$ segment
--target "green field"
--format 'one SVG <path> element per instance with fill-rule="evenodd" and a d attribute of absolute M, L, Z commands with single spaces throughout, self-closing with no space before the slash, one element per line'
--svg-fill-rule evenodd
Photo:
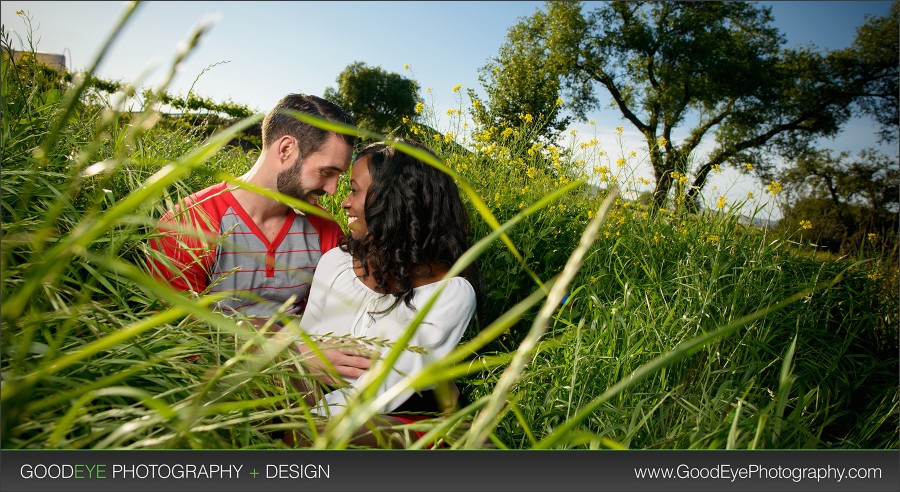
<path fill-rule="evenodd" d="M 456 176 L 472 215 L 474 247 L 462 262 L 477 261 L 485 282 L 485 299 L 464 344 L 449 358 L 408 383 L 416 389 L 455 380 L 469 403 L 451 415 L 422 424 L 432 431 L 415 448 L 439 440 L 458 448 L 564 449 L 569 448 L 690 449 L 898 449 L 898 300 L 897 253 L 865 246 L 853 255 L 838 257 L 818 252 L 798 231 L 775 232 L 750 225 L 739 216 L 740 204 L 722 204 L 698 214 L 684 213 L 678 189 L 664 209 L 654 210 L 634 197 L 638 184 L 632 170 L 642 157 L 582 140 L 567 147 L 529 144 L 533 117 L 526 115 L 519 128 L 478 128 L 466 118 L 466 104 L 461 100 L 455 125 L 437 131 L 414 124 L 408 128 L 442 156 L 437 164 Z M 213 296 L 186 297 L 151 279 L 143 267 L 145 243 L 161 213 L 190 191 L 243 174 L 259 153 L 232 143 L 261 118 L 258 114 L 208 135 L 211 127 L 155 112 L 153 94 L 136 94 L 142 105 L 127 111 L 101 86 L 66 81 L 37 63 L 2 59 L 2 170 L 0 196 L 2 228 L 2 448 L 130 449 L 147 448 L 280 448 L 279 432 L 291 428 L 308 434 L 316 448 L 347 448 L 351 431 L 373 413 L 374 400 L 364 394 L 346 415 L 319 425 L 286 380 L 301 362 L 243 325 L 209 309 Z M 346 192 L 346 182 L 335 196 L 323 201 L 341 223 L 346 220 L 338 205 Z"/>

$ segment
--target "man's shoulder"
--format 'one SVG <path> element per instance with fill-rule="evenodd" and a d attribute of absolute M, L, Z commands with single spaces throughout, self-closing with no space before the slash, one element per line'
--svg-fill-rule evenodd
<path fill-rule="evenodd" d="M 209 203 L 210 201 L 223 200 L 228 189 L 225 181 L 221 182 L 195 192 L 185 198 L 185 202 L 190 206 L 200 204 Z"/>
<path fill-rule="evenodd" d="M 307 213 L 300 213 L 299 215 L 305 218 L 318 230 L 341 230 L 339 224 L 332 218 L 328 218 L 318 215 Z M 318 205 L 313 205 L 317 208 L 327 213 L 329 211 Z"/>
<path fill-rule="evenodd" d="M 324 252 L 328 251 L 338 246 L 340 242 L 340 238 L 344 235 L 340 225 L 334 220 L 311 214 L 303 214 L 302 216 L 312 225 L 319 237 L 321 250 Z"/>
<path fill-rule="evenodd" d="M 221 182 L 195 192 L 181 200 L 177 203 L 161 217 L 160 222 L 169 222 L 177 219 L 181 221 L 194 221 L 201 219 L 205 222 L 212 221 L 209 225 L 215 222 L 215 217 L 221 217 L 230 206 L 225 197 L 228 192 L 227 183 Z"/>

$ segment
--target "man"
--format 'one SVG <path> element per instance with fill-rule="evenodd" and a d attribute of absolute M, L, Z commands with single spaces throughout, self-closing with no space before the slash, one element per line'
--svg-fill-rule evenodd
<path fill-rule="evenodd" d="M 323 253 L 336 246 L 343 233 L 337 223 L 314 215 L 295 212 L 291 207 L 251 191 L 228 186 L 224 181 L 190 195 L 183 206 L 167 212 L 158 223 L 161 235 L 150 240 L 151 254 L 149 266 L 153 275 L 180 290 L 198 293 L 228 293 L 228 298 L 217 303 L 217 308 L 226 313 L 242 315 L 262 322 L 284 309 L 284 315 L 300 315 L 304 311 L 314 271 Z M 316 199 L 322 195 L 335 193 L 340 175 L 349 168 L 355 138 L 317 128 L 286 114 L 284 110 L 298 111 L 343 124 L 354 125 L 354 119 L 337 105 L 316 96 L 291 93 L 282 99 L 262 122 L 263 149 L 253 167 L 238 179 L 252 185 L 273 190 L 317 206 Z M 357 378 L 370 364 L 370 359 L 335 349 L 329 357 L 339 375 Z"/>

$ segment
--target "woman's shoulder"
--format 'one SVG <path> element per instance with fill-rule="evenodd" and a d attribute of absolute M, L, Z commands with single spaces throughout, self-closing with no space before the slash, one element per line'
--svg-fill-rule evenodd
<path fill-rule="evenodd" d="M 462 277 L 453 277 L 448 280 L 447 286 L 445 289 L 459 296 L 463 296 L 475 300 L 475 292 L 474 288 L 466 278 Z"/>
<path fill-rule="evenodd" d="M 474 304 L 476 297 L 475 290 L 469 281 L 463 277 L 452 277 L 443 281 L 434 282 L 414 289 L 423 299 L 427 299 L 443 282 L 444 287 L 440 295 L 441 303 L 453 302 L 467 304 Z"/>
<path fill-rule="evenodd" d="M 350 254 L 339 247 L 335 247 L 325 252 L 320 259 L 320 263 L 325 262 L 335 262 L 333 263 L 350 262 Z"/>
<path fill-rule="evenodd" d="M 352 263 L 350 253 L 343 251 L 340 247 L 336 247 L 329 250 L 322 255 L 317 265 L 317 270 L 333 271 L 339 271 L 350 267 Z"/>

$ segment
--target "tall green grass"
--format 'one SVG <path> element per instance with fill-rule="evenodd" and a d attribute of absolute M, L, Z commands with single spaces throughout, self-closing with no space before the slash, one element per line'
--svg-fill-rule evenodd
<path fill-rule="evenodd" d="M 524 117 L 521 128 L 479 128 L 469 122 L 461 100 L 457 120 L 442 134 L 420 134 L 442 158 L 426 160 L 456 177 L 472 214 L 474 246 L 453 269 L 478 261 L 486 283 L 486 301 L 464 343 L 450 356 L 401 384 L 415 389 L 457 380 L 470 404 L 443 418 L 419 424 L 429 435 L 407 445 L 418 448 L 440 441 L 454 448 L 749 448 L 898 448 L 897 303 L 883 279 L 896 278 L 896 264 L 871 257 L 817 259 L 797 239 L 750 227 L 730 213 L 680 214 L 671 210 L 653 211 L 625 198 L 635 182 L 632 155 L 595 145 L 533 143 L 533 119 Z M 379 403 L 369 388 L 343 416 L 325 422 L 312 415 L 290 381 L 305 364 L 276 339 L 269 339 L 210 309 L 212 296 L 188 298 L 153 280 L 144 269 L 145 245 L 160 215 L 187 194 L 217 181 L 241 175 L 255 157 L 228 143 L 262 115 L 252 116 L 207 139 L 186 125 L 167 125 L 151 95 L 132 113 L 84 77 L 70 85 L 33 62 L 4 59 L 2 67 L 3 154 L 0 168 L 2 372 L 0 443 L 4 448 L 281 448 L 280 433 L 291 428 L 305 435 L 314 448 L 350 447 L 352 432 L 374 415 Z M 344 186 L 323 203 L 341 223 Z M 377 135 L 296 115 L 318 125 L 375 139 Z M 402 339 L 385 356 L 389 360 L 405 348 Z M 110 39 L 131 14 L 128 9 Z M 12 44 L 4 31 L 4 52 Z"/>

